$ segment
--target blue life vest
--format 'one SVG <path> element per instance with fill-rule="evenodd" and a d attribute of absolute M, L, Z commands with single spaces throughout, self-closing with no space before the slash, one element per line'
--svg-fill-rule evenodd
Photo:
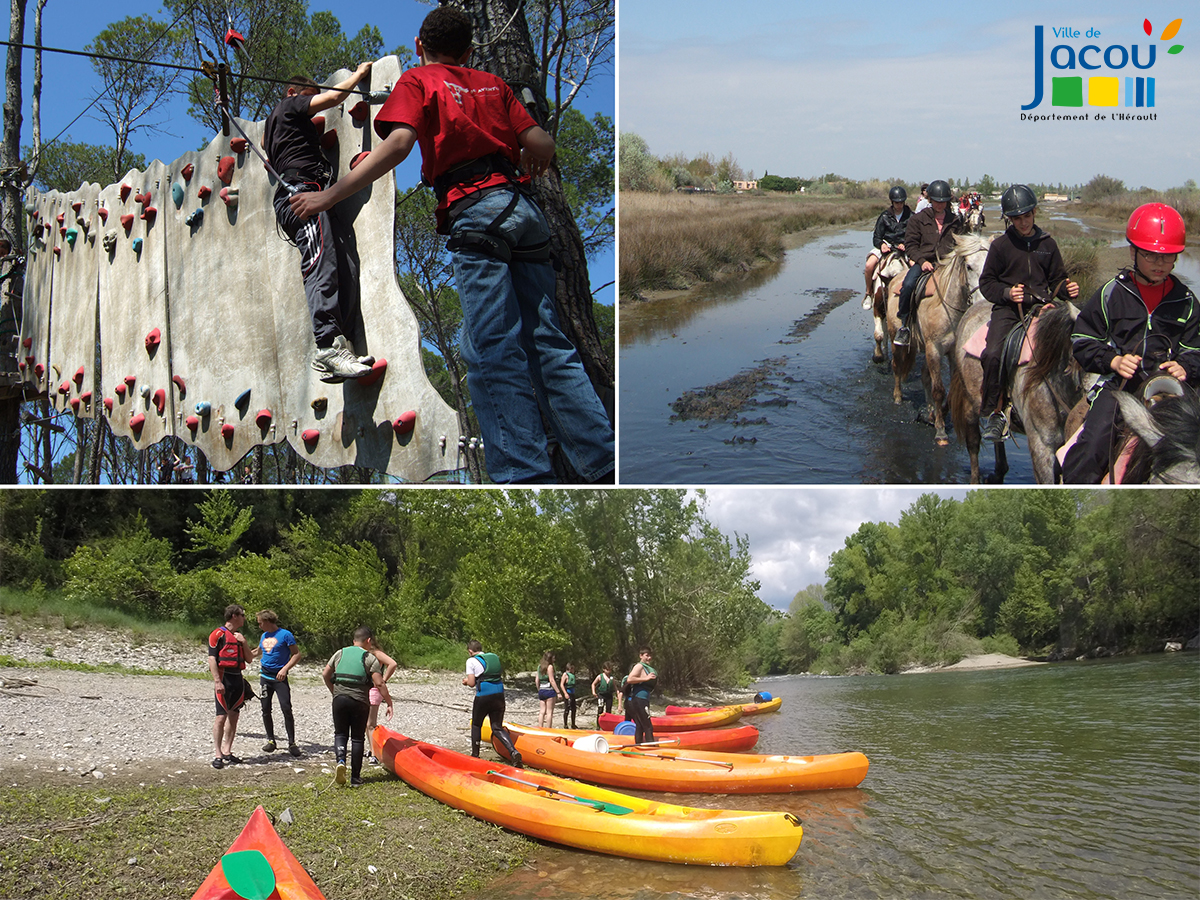
<path fill-rule="evenodd" d="M 502 680 L 503 668 L 498 656 L 492 653 L 475 654 L 473 658 L 479 661 L 484 667 L 484 672 L 476 677 L 476 691 L 478 696 L 486 696 L 504 693 L 504 688 Z"/>

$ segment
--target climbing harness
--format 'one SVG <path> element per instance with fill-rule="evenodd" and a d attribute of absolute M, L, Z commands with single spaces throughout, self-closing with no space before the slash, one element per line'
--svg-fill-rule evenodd
<path fill-rule="evenodd" d="M 433 188 L 440 201 L 454 185 L 475 183 L 492 174 L 501 173 L 508 179 L 505 183 L 482 189 L 455 202 L 451 217 L 459 215 L 487 195 L 503 189 L 511 189 L 511 198 L 504 208 L 484 230 L 463 229 L 451 236 L 446 245 L 446 250 L 474 250 L 509 264 L 514 261 L 527 262 L 546 262 L 552 259 L 549 239 L 530 247 L 514 247 L 499 228 L 514 211 L 522 195 L 528 196 L 528 189 L 517 181 L 519 173 L 507 158 L 498 153 L 467 162 L 435 178 Z"/>

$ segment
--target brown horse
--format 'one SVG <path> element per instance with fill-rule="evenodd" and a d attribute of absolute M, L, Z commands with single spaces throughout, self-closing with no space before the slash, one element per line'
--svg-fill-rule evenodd
<path fill-rule="evenodd" d="M 875 344 L 872 361 L 880 364 L 887 360 L 887 349 L 890 345 L 890 338 L 887 332 L 887 294 L 890 283 L 898 276 L 903 277 L 906 267 L 902 251 L 893 250 L 884 254 L 876 268 L 872 278 L 873 318 L 873 337 Z"/>
<path fill-rule="evenodd" d="M 933 296 L 914 299 L 914 312 L 911 316 L 912 343 L 907 347 L 894 347 L 892 357 L 894 380 L 894 404 L 902 403 L 901 385 L 911 370 L 919 346 L 924 351 L 925 363 L 922 373 L 926 402 L 925 413 L 935 426 L 935 442 L 941 446 L 950 443 L 945 428 L 946 393 L 942 373 L 942 361 L 954 348 L 956 325 L 978 295 L 979 279 L 992 238 L 970 234 L 956 236 L 954 248 L 947 259 L 940 260 L 933 277 L 935 288 Z M 898 295 L 903 278 L 893 278 L 888 289 L 887 319 L 889 334 L 893 338 L 900 325 L 898 317 Z"/>
<path fill-rule="evenodd" d="M 1012 427 L 1022 429 L 1027 438 L 1036 481 L 1041 484 L 1054 483 L 1054 453 L 1064 442 L 1066 421 L 1072 409 L 1083 397 L 1082 373 L 1071 352 L 1071 334 L 1078 310 L 1067 302 L 1044 306 L 1038 316 L 1030 360 L 1017 366 L 1016 372 L 1010 375 L 1007 392 L 1014 413 Z M 951 383 L 951 411 L 957 437 L 968 447 L 971 467 L 971 483 L 979 483 L 980 407 L 982 388 L 982 367 L 979 359 L 965 354 L 968 340 L 990 317 L 992 304 L 979 304 L 968 311 L 959 323 Z M 996 442 L 996 469 L 990 481 L 1000 483 L 1008 469 L 1003 442 Z"/>

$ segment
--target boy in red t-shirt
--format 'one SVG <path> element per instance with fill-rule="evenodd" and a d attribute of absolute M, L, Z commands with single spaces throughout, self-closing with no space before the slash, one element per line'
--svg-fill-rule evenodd
<path fill-rule="evenodd" d="M 528 190 L 529 179 L 547 171 L 556 149 L 553 139 L 536 123 L 500 78 L 465 66 L 471 54 L 472 25 L 465 13 L 454 7 L 438 7 L 425 18 L 415 46 L 422 65 L 404 72 L 375 120 L 375 130 L 384 141 L 351 172 L 327 190 L 293 196 L 289 203 L 301 220 L 321 212 L 364 187 L 403 161 L 419 142 L 423 176 L 438 196 L 437 231 L 446 234 L 464 318 L 462 349 L 473 404 L 483 436 L 489 477 L 500 483 L 555 482 L 547 451 L 539 403 L 571 464 L 587 482 L 611 481 L 614 468 L 613 429 L 573 346 L 560 327 L 554 305 L 555 275 L 549 252 L 550 226 Z"/>

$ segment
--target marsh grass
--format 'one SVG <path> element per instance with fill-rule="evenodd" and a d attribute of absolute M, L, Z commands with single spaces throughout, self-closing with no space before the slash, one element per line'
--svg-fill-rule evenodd
<path fill-rule="evenodd" d="M 21 898 L 165 900 L 191 896 L 260 804 L 273 816 L 290 808 L 295 823 L 280 827 L 283 840 L 327 897 L 348 900 L 385 897 L 442 900 L 478 894 L 486 884 L 520 864 L 535 845 L 527 839 L 473 819 L 416 792 L 388 774 L 367 774 L 367 784 L 353 790 L 319 785 L 272 785 L 200 787 L 119 787 L 109 784 L 29 789 L 7 788 L 0 797 L 0 897 Z"/>
<path fill-rule="evenodd" d="M 800 196 L 655 194 L 623 191 L 620 197 L 620 289 L 622 297 L 629 298 L 649 290 L 685 289 L 698 283 L 711 281 L 730 271 L 745 270 L 759 260 L 777 260 L 783 254 L 783 235 L 823 225 L 838 225 L 870 218 L 878 213 L 879 200 L 835 200 Z"/>
<path fill-rule="evenodd" d="M 1179 189 L 1160 192 L 1145 190 L 1131 191 L 1107 196 L 1100 199 L 1082 204 L 1082 212 L 1106 216 L 1125 222 L 1136 207 L 1149 202 L 1161 202 L 1171 206 L 1178 211 L 1183 218 L 1189 235 L 1200 234 L 1200 191 Z"/>
<path fill-rule="evenodd" d="M 101 627 L 128 632 L 135 644 L 169 641 L 204 642 L 210 627 L 172 620 L 152 621 L 115 609 L 97 606 L 70 599 L 60 591 L 44 590 L 21 591 L 5 587 L 0 589 L 0 615 L 12 617 L 9 624 L 14 630 L 19 630 L 21 621 L 47 626 L 60 627 L 73 631 L 90 627 Z"/>

